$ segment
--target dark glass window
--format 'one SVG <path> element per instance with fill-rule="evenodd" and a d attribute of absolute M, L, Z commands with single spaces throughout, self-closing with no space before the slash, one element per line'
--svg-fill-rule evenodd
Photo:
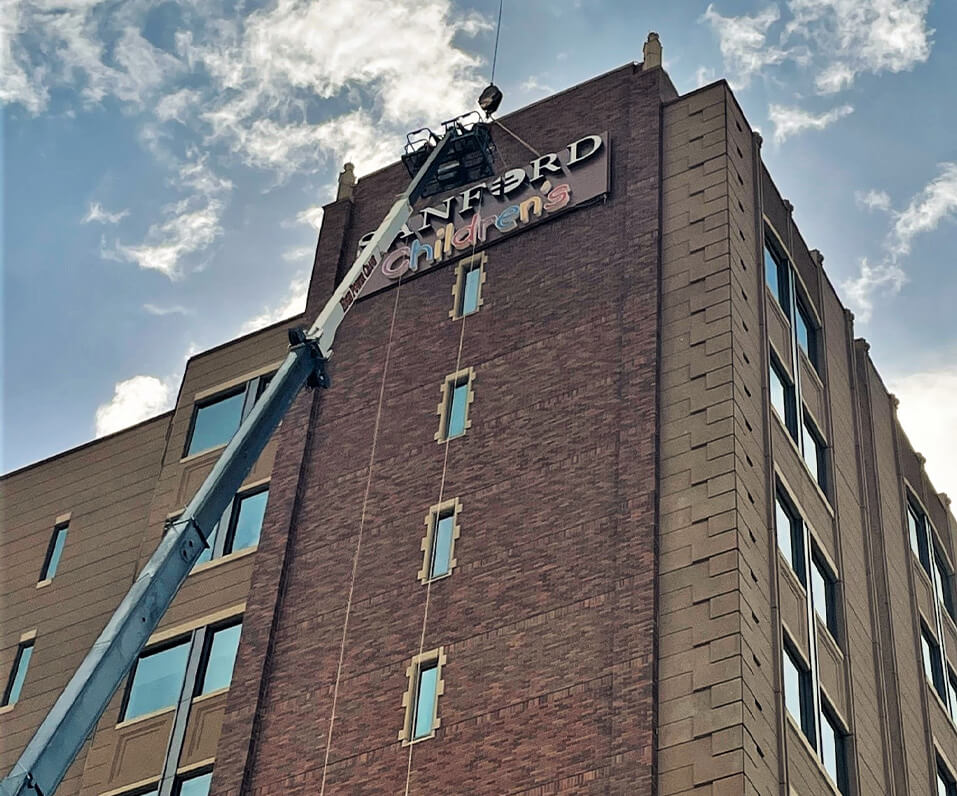
<path fill-rule="evenodd" d="M 174 787 L 174 796 L 207 796 L 210 790 L 212 777 L 212 771 L 198 774 L 186 775 L 177 778 Z"/>
<path fill-rule="evenodd" d="M 183 683 L 190 646 L 190 639 L 186 638 L 168 646 L 155 650 L 146 651 L 140 655 L 129 683 L 122 719 L 127 720 L 175 705 L 179 698 Z"/>
<path fill-rule="evenodd" d="M 826 448 L 820 436 L 807 415 L 805 415 L 803 425 L 803 457 L 813 477 L 823 491 L 827 492 Z"/>
<path fill-rule="evenodd" d="M 921 632 L 922 657 L 925 676 L 935 689 L 942 700 L 946 701 L 948 697 L 946 692 L 940 650 L 936 640 L 923 626 Z"/>
<path fill-rule="evenodd" d="M 936 778 L 937 790 L 937 796 L 957 796 L 957 784 L 945 765 L 938 758 L 937 765 L 937 774 Z"/>
<path fill-rule="evenodd" d="M 194 410 L 192 426 L 186 451 L 187 456 L 228 443 L 238 428 L 242 417 L 245 394 L 245 385 L 227 394 L 222 395 L 197 405 Z"/>
<path fill-rule="evenodd" d="M 764 251 L 766 283 L 786 316 L 790 317 L 789 307 L 788 272 L 787 264 L 783 257 L 778 256 L 767 244 Z"/>
<path fill-rule="evenodd" d="M 12 705 L 19 700 L 32 656 L 34 645 L 34 639 L 19 644 L 12 668 L 9 675 L 0 706 Z"/>
<path fill-rule="evenodd" d="M 785 707 L 813 746 L 815 745 L 815 729 L 813 700 L 810 685 L 810 674 L 796 654 L 785 645 L 783 664 Z"/>
<path fill-rule="evenodd" d="M 43 566 L 41 570 L 39 581 L 51 580 L 55 575 L 57 571 L 67 536 L 68 527 L 67 523 L 54 528 L 53 534 L 49 543 Z"/>
<path fill-rule="evenodd" d="M 239 623 L 210 630 L 207 636 L 205 653 L 201 665 L 201 687 L 197 690 L 196 695 L 202 694 L 228 687 L 230 684 L 243 624 Z"/>
<path fill-rule="evenodd" d="M 420 665 L 417 675 L 415 702 L 415 712 L 413 718 L 413 740 L 427 736 L 432 733 L 436 709 L 438 678 L 438 661 L 434 660 Z"/>
<path fill-rule="evenodd" d="M 951 670 L 949 670 L 947 679 L 948 695 L 948 705 L 951 718 L 954 722 L 957 722 L 957 675 Z"/>
<path fill-rule="evenodd" d="M 230 532 L 223 551 L 223 555 L 258 545 L 261 530 L 268 499 L 268 488 L 260 491 L 238 495 L 233 505 L 230 522 Z"/>
<path fill-rule="evenodd" d="M 907 520 L 912 549 L 929 576 L 931 572 L 929 538 L 926 521 L 923 514 L 912 502 L 908 501 L 907 512 Z"/>
<path fill-rule="evenodd" d="M 821 761 L 826 771 L 842 795 L 847 793 L 847 773 L 845 749 L 845 734 L 829 710 L 823 706 L 823 696 L 822 698 L 821 731 L 822 735 L 821 752 Z"/>
<path fill-rule="evenodd" d="M 813 605 L 816 613 L 832 635 L 836 640 L 837 634 L 836 586 L 828 568 L 815 553 L 812 557 L 811 580 Z"/>
<path fill-rule="evenodd" d="M 470 386 L 469 379 L 465 378 L 450 385 L 451 393 L 448 400 L 447 414 L 445 420 L 445 438 L 452 438 L 464 434 L 466 429 L 466 419 Z"/>
<path fill-rule="evenodd" d="M 772 405 L 785 425 L 792 437 L 797 438 L 797 425 L 794 387 L 784 370 L 772 353 L 770 361 L 770 400 Z"/>
<path fill-rule="evenodd" d="M 783 498 L 779 493 L 776 497 L 776 529 L 778 545 L 802 584 L 806 584 L 804 538 L 802 521 Z"/>
<path fill-rule="evenodd" d="M 440 577 L 449 573 L 451 564 L 451 556 L 455 519 L 454 510 L 450 510 L 437 518 L 433 532 L 429 577 L 434 578 Z"/>
<path fill-rule="evenodd" d="M 817 329 L 810 312 L 802 300 L 798 298 L 797 305 L 796 334 L 798 344 L 804 351 L 812 365 L 817 369 L 818 365 L 818 358 Z"/>
<path fill-rule="evenodd" d="M 952 618 L 954 617 L 954 604 L 952 592 L 952 581 L 946 561 L 940 553 L 935 549 L 934 554 L 936 576 L 934 585 L 938 601 Z"/>

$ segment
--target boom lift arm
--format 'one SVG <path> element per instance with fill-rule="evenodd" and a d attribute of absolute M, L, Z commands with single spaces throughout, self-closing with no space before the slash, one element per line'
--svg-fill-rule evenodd
<path fill-rule="evenodd" d="M 51 796 L 79 751 L 204 549 L 209 535 L 303 385 L 329 386 L 326 365 L 338 327 L 375 267 L 400 234 L 413 212 L 415 200 L 456 184 L 443 183 L 443 175 L 462 169 L 463 156 L 477 152 L 473 131 L 482 132 L 480 146 L 488 147 L 488 131 L 481 123 L 467 129 L 458 119 L 445 123 L 445 132 L 439 141 L 434 135 L 423 147 L 408 150 L 404 159 L 413 175 L 408 188 L 400 195 L 309 329 L 290 332 L 290 349 L 283 363 L 179 519 L 170 528 L 67 685 L 0 786 L 0 796 Z M 472 171 L 465 180 L 489 175 Z M 482 165 L 490 167 L 490 156 Z"/>

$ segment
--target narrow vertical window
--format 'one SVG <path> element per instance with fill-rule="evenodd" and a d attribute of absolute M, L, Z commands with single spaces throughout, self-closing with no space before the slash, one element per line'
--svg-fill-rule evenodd
<path fill-rule="evenodd" d="M 438 714 L 438 701 L 444 690 L 444 682 L 442 678 L 442 669 L 445 664 L 445 655 L 442 647 L 414 657 L 407 671 L 409 686 L 403 699 L 403 704 L 406 710 L 403 729 L 399 734 L 399 739 L 405 744 L 413 743 L 433 736 L 440 725 Z"/>
<path fill-rule="evenodd" d="M 797 438 L 797 429 L 796 406 L 794 390 L 794 386 L 773 354 L 770 360 L 770 379 L 769 383 L 771 404 L 777 413 L 792 437 Z"/>
<path fill-rule="evenodd" d="M 213 629 L 207 634 L 206 645 L 200 665 L 201 674 L 196 696 L 228 687 L 230 685 L 242 629 L 242 622 Z"/>
<path fill-rule="evenodd" d="M 928 534 L 924 516 L 913 504 L 909 499 L 907 509 L 907 522 L 912 549 L 929 577 L 931 573 L 931 569 Z"/>
<path fill-rule="evenodd" d="M 847 793 L 847 773 L 845 747 L 845 734 L 829 709 L 824 706 L 822 695 L 821 732 L 822 736 L 821 749 L 821 761 L 825 770 L 842 795 Z"/>
<path fill-rule="evenodd" d="M 936 790 L 937 796 L 957 796 L 957 783 L 954 779 L 949 770 L 939 758 L 937 762 L 936 783 L 937 788 Z"/>
<path fill-rule="evenodd" d="M 68 529 L 68 524 L 64 523 L 55 527 L 49 543 L 43 566 L 41 570 L 39 581 L 41 582 L 51 580 L 57 572 L 65 543 Z"/>
<path fill-rule="evenodd" d="M 828 568 L 817 554 L 812 554 L 811 578 L 813 606 L 818 617 L 835 639 L 837 638 L 837 617 L 835 591 L 835 581 Z"/>
<path fill-rule="evenodd" d="M 422 568 L 417 575 L 422 583 L 449 575 L 456 564 L 454 553 L 455 541 L 459 538 L 460 530 L 458 520 L 461 504 L 457 498 L 431 507 L 425 521 L 426 533 L 421 546 L 424 555 Z"/>
<path fill-rule="evenodd" d="M 808 415 L 805 413 L 803 423 L 803 456 L 806 464 L 816 482 L 826 494 L 827 490 L 826 447 Z"/>
<path fill-rule="evenodd" d="M 453 289 L 453 308 L 450 312 L 450 317 L 457 319 L 476 312 L 483 304 L 482 289 L 486 279 L 485 265 L 488 258 L 484 253 L 473 257 L 463 259 L 456 268 L 456 279 Z"/>
<path fill-rule="evenodd" d="M 796 328 L 796 333 L 798 345 L 804 351 L 815 370 L 818 370 L 818 359 L 817 328 L 814 322 L 813 317 L 804 302 L 799 298 L 796 304 L 797 309 Z"/>
<path fill-rule="evenodd" d="M 922 654 L 925 677 L 942 699 L 946 701 L 947 697 L 944 680 L 940 649 L 935 639 L 925 628 L 921 626 L 921 636 Z"/>
<path fill-rule="evenodd" d="M 268 498 L 268 488 L 263 490 L 237 495 L 231 512 L 229 533 L 224 545 L 223 555 L 258 545 Z"/>
<path fill-rule="evenodd" d="M 474 369 L 467 368 L 450 375 L 446 378 L 442 388 L 442 400 L 438 406 L 438 412 L 440 420 L 440 427 L 434 438 L 439 442 L 464 435 L 471 424 L 468 416 L 469 408 L 474 396 L 472 388 L 474 377 Z"/>
<path fill-rule="evenodd" d="M 948 694 L 948 706 L 951 719 L 957 724 L 957 676 L 948 666 L 948 676 L 947 680 Z"/>
<path fill-rule="evenodd" d="M 34 645 L 34 640 L 30 639 L 19 644 L 12 668 L 10 672 L 4 692 L 1 707 L 15 704 L 19 700 L 32 656 Z"/>
<path fill-rule="evenodd" d="M 954 604 L 952 590 L 952 581 L 947 564 L 940 552 L 936 548 L 934 551 L 934 559 L 936 572 L 936 576 L 934 584 L 937 597 L 939 603 L 946 611 L 948 615 L 954 618 Z"/>
<path fill-rule="evenodd" d="M 806 584 L 804 538 L 802 521 L 786 502 L 780 493 L 776 497 L 775 517 L 777 538 L 779 547 L 802 584 Z"/>
<path fill-rule="evenodd" d="M 815 727 L 813 701 L 810 686 L 810 674 L 798 657 L 786 644 L 783 657 L 784 692 L 785 706 L 788 712 L 801 729 L 811 744 L 815 747 Z"/>
<path fill-rule="evenodd" d="M 789 307 L 788 268 L 785 260 L 776 253 L 766 243 L 764 254 L 766 283 L 786 316 L 790 317 Z"/>

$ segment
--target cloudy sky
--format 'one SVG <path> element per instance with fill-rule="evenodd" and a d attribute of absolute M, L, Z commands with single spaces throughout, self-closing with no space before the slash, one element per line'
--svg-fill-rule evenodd
<path fill-rule="evenodd" d="M 2 283 L 2 470 L 9 471 L 169 408 L 188 355 L 300 311 L 322 206 L 333 197 L 336 174 L 344 160 L 354 160 L 359 176 L 396 158 L 407 130 L 470 110 L 489 72 L 497 0 L 272 0 L 265 2 L 202 0 L 0 0 L 0 102 L 3 106 Z M 729 78 L 751 123 L 765 134 L 764 156 L 811 246 L 822 249 L 830 276 L 851 308 L 889 387 L 901 397 L 902 420 L 940 488 L 957 496 L 957 224 L 957 44 L 957 7 L 946 0 L 579 0 L 506 0 L 497 73 L 507 111 L 640 57 L 647 30 L 660 31 L 668 71 L 681 92 L 722 77 Z"/>

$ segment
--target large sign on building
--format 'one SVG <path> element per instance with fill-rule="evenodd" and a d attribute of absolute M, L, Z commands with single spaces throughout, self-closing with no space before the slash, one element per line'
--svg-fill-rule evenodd
<path fill-rule="evenodd" d="M 367 279 L 356 280 L 355 289 L 343 298 L 351 304 L 361 295 L 366 296 L 396 283 L 399 279 L 428 270 L 457 257 L 477 250 L 608 193 L 610 157 L 608 135 L 604 133 L 586 135 L 572 142 L 561 150 L 537 157 L 523 167 L 512 168 L 488 181 L 472 185 L 435 205 L 424 208 L 412 217 L 395 243 L 373 266 Z M 374 233 L 370 233 L 359 240 L 360 251 Z"/>

